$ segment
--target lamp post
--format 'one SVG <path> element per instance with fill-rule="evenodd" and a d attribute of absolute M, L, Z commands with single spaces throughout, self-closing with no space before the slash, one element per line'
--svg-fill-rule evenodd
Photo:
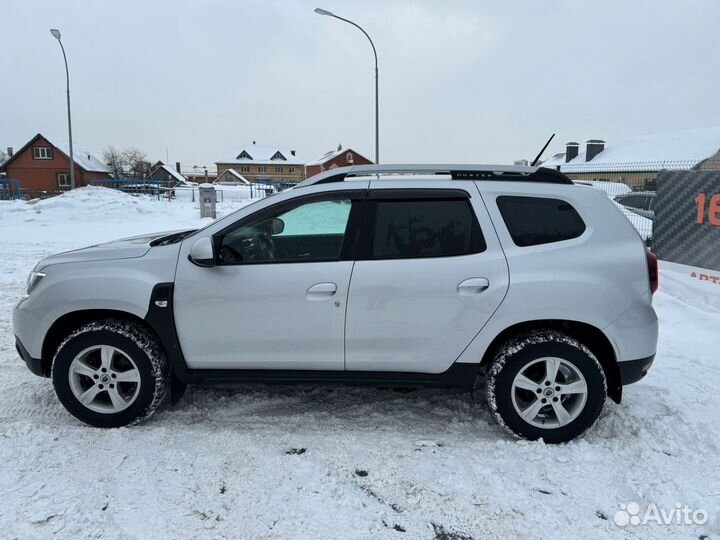
<path fill-rule="evenodd" d="M 358 29 L 366 36 L 370 43 L 373 51 L 375 63 L 375 150 L 376 164 L 380 164 L 379 155 L 379 115 L 378 92 L 378 62 L 376 49 L 372 40 L 368 34 L 364 29 L 354 22 L 345 18 L 339 16 L 329 11 L 319 8 L 315 8 L 314 12 L 320 15 L 330 16 L 350 24 Z"/>
<path fill-rule="evenodd" d="M 52 36 L 55 37 L 60 45 L 65 63 L 66 75 L 67 105 L 68 124 L 69 144 L 70 172 L 70 179 L 71 189 L 75 189 L 75 172 L 74 174 L 75 165 L 73 155 L 73 147 L 72 134 L 71 117 L 70 98 L 69 73 L 67 59 L 63 44 L 62 44 L 60 31 L 56 29 L 50 29 Z"/>

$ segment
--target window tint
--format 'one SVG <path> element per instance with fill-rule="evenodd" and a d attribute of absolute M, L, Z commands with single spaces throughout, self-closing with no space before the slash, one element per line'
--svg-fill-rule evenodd
<path fill-rule="evenodd" d="M 342 249 L 352 204 L 351 199 L 309 202 L 288 210 L 280 211 L 274 216 L 266 216 L 260 220 L 243 225 L 225 234 L 221 239 L 219 254 L 220 264 L 263 263 L 328 261 L 339 260 Z"/>
<path fill-rule="evenodd" d="M 515 196 L 499 196 L 497 202 L 500 212 L 514 242 L 517 246 L 529 246 L 543 244 L 576 238 L 584 232 L 585 225 L 578 213 L 568 202 L 557 199 Z"/>
<path fill-rule="evenodd" d="M 470 204 L 468 200 L 441 200 L 424 199 L 420 200 L 382 200 L 376 201 L 375 223 L 371 253 L 373 258 L 409 258 L 453 256 L 480 252 L 485 249 L 485 243 Z"/>

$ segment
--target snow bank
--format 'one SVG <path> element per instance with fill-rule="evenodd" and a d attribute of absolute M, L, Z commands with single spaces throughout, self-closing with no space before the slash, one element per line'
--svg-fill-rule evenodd
<path fill-rule="evenodd" d="M 0 201 L 0 229 L 7 240 L 36 243 L 56 242 L 59 250 L 70 244 L 76 247 L 133 235 L 159 231 L 201 227 L 210 222 L 210 218 L 200 218 L 199 204 L 190 198 L 177 200 L 158 199 L 151 195 L 130 195 L 116 190 L 103 187 L 87 186 L 48 199 L 31 201 Z M 236 210 L 252 201 L 248 198 L 224 201 L 218 204 L 218 218 Z"/>

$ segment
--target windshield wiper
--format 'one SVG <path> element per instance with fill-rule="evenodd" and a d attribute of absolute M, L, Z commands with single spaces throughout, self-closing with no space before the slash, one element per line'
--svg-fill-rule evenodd
<path fill-rule="evenodd" d="M 178 242 L 182 240 L 188 236 L 195 231 L 194 229 L 192 230 L 188 230 L 175 233 L 158 238 L 154 240 L 149 245 L 153 247 L 158 246 L 165 246 L 173 244 Z"/>

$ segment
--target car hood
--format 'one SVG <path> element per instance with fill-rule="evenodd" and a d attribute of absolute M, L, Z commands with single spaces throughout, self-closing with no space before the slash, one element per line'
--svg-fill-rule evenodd
<path fill-rule="evenodd" d="M 180 233 L 187 230 L 175 230 L 120 239 L 83 248 L 56 254 L 46 257 L 37 264 L 36 271 L 40 271 L 47 266 L 66 263 L 137 258 L 144 256 L 152 247 L 151 242 Z"/>

